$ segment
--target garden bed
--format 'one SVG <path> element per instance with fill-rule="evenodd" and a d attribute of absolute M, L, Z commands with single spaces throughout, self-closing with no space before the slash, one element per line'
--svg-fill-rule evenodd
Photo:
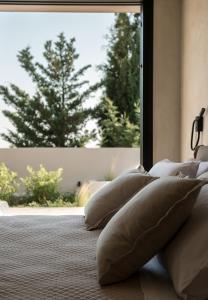
<path fill-rule="evenodd" d="M 27 167 L 28 175 L 23 178 L 19 178 L 17 174 L 9 169 L 4 163 L 0 163 L 0 200 L 6 201 L 10 207 L 58 207 L 64 207 L 68 208 L 73 207 L 84 207 L 92 194 L 96 192 L 106 184 L 109 182 L 109 175 L 107 180 L 99 181 L 93 180 L 83 183 L 80 182 L 76 190 L 62 193 L 59 189 L 59 185 L 62 179 L 62 169 L 60 168 L 54 171 L 47 171 L 41 164 L 39 169 L 35 170 L 29 166 Z M 23 193 L 19 191 L 23 189 Z"/>

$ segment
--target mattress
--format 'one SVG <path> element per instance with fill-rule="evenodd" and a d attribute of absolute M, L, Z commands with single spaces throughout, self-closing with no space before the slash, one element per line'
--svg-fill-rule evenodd
<path fill-rule="evenodd" d="M 154 267 L 150 264 L 141 271 L 130 278 L 118 284 L 107 286 L 102 288 L 97 282 L 96 275 L 96 260 L 95 256 L 96 244 L 100 231 L 86 231 L 83 216 L 19 216 L 15 217 L 0 217 L 0 300 L 65 300 L 63 299 L 71 300 L 135 300 L 154 300 L 158 299 L 163 300 L 163 296 L 167 299 L 178 300 L 169 282 L 156 278 L 154 266 L 157 265 L 153 262 Z M 164 295 L 160 294 L 162 289 Z"/>

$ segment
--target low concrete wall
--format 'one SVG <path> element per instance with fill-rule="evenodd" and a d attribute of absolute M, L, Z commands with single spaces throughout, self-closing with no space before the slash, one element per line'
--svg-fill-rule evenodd
<path fill-rule="evenodd" d="M 5 163 L 10 169 L 18 173 L 21 178 L 27 175 L 26 167 L 29 165 L 38 170 L 40 163 L 49 170 L 55 170 L 59 168 L 63 168 L 63 179 L 60 185 L 61 191 L 69 191 L 75 189 L 78 181 L 84 182 L 90 180 L 104 180 L 109 173 L 113 173 L 115 176 L 126 170 L 134 167 L 138 165 L 140 160 L 140 152 L 139 148 L 98 148 L 94 149 L 84 148 L 19 148 L 15 149 L 0 149 L 0 161 Z"/>

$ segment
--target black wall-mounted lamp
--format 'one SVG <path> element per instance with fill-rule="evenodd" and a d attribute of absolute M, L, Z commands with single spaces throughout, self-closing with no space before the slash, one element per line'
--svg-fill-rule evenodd
<path fill-rule="evenodd" d="M 205 108 L 202 108 L 199 115 L 195 118 L 192 124 L 191 139 L 191 150 L 194 151 L 198 145 L 199 144 L 200 136 L 200 135 L 203 130 L 204 125 L 203 122 L 204 124 L 203 116 L 205 112 Z M 196 145 L 193 145 L 194 129 L 196 133 L 197 131 L 197 138 L 195 144 Z"/>

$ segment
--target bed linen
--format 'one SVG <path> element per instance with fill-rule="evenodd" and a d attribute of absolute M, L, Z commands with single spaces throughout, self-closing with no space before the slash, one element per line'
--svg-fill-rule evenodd
<path fill-rule="evenodd" d="M 0 217 L 0 299 L 3 300 L 97 300 L 156 300 L 155 295 L 160 299 L 161 285 L 157 285 L 157 280 L 153 285 L 154 277 L 154 272 L 150 272 L 148 268 L 126 280 L 118 284 L 111 285 L 101 288 L 97 282 L 95 253 L 96 251 L 96 244 L 100 231 L 86 231 L 83 216 L 12 216 L 12 217 Z M 171 286 L 172 300 L 178 300 Z M 150 274 L 146 281 L 146 274 Z M 145 283 L 143 288 L 141 284 Z M 152 298 L 151 293 L 155 296 Z"/>
<path fill-rule="evenodd" d="M 140 282 L 144 296 L 145 300 L 180 300 L 180 299 L 176 294 L 173 288 L 172 282 L 167 272 L 163 266 L 159 262 L 158 257 L 156 256 L 149 261 L 141 271 L 140 274 Z"/>

